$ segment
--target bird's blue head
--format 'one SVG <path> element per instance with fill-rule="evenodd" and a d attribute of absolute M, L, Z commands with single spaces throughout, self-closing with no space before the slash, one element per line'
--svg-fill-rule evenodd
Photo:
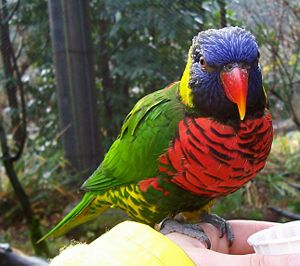
<path fill-rule="evenodd" d="M 244 29 L 237 27 L 227 27 L 219 30 L 213 29 L 201 32 L 194 39 L 189 52 L 187 65 L 182 77 L 180 84 L 180 95 L 183 103 L 192 108 L 202 115 L 225 121 L 229 119 L 233 119 L 244 120 L 245 117 L 258 116 L 263 115 L 266 105 L 266 96 L 262 84 L 262 78 L 259 63 L 259 55 L 258 46 L 253 35 Z"/>

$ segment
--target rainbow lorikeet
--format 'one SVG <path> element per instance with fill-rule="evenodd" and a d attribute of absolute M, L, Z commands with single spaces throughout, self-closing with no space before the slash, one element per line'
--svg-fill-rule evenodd
<path fill-rule="evenodd" d="M 189 50 L 187 63 L 181 80 L 172 84 L 161 90 L 151 93 L 140 100 L 126 117 L 119 136 L 112 145 L 101 164 L 82 186 L 85 193 L 81 202 L 57 225 L 43 239 L 51 235 L 57 236 L 76 226 L 96 217 L 109 207 L 113 206 L 125 210 L 131 219 L 151 225 L 158 223 L 167 216 L 173 216 L 178 213 L 202 210 L 206 213 L 216 198 L 222 197 L 237 190 L 256 175 L 265 165 L 271 146 L 273 135 L 271 116 L 267 108 L 267 99 L 262 83 L 258 46 L 253 35 L 247 31 L 238 27 L 228 27 L 218 30 L 213 29 L 201 32 L 195 37 Z M 221 217 L 207 215 L 213 224 L 223 223 Z"/>

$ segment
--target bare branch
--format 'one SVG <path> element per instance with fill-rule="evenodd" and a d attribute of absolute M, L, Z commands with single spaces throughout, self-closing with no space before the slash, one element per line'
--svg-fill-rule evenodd
<path fill-rule="evenodd" d="M 23 151 L 25 145 L 26 137 L 26 106 L 23 85 L 13 46 L 10 38 L 10 34 L 9 27 L 7 19 L 3 19 L 5 17 L 9 17 L 7 10 L 7 4 L 6 0 L 2 0 L 2 8 L 0 13 L 0 17 L 3 21 L 0 25 L 1 38 L 1 52 L 6 70 L 5 74 L 7 78 L 14 79 L 16 81 L 11 90 L 10 98 L 12 98 L 10 104 L 14 103 L 13 107 L 18 108 L 17 90 L 19 90 L 21 105 L 21 115 L 16 115 L 17 119 L 13 120 L 13 124 L 18 127 L 16 145 L 18 150 L 13 157 L 9 152 L 4 157 L 10 156 L 10 158 L 6 158 L 13 162 L 19 159 Z M 6 24 L 3 24 L 4 21 L 7 21 Z M 9 147 L 6 148 L 9 150 Z"/>
<path fill-rule="evenodd" d="M 300 220 L 300 215 L 298 214 L 293 213 L 276 207 L 269 207 L 270 210 L 276 213 L 281 216 L 285 217 L 292 220 Z"/>
<path fill-rule="evenodd" d="M 8 146 L 6 134 L 4 129 L 3 124 L 2 116 L 0 116 L 0 138 L 2 154 L 2 159 L 3 161 L 11 159 L 9 151 L 9 147 Z"/>
<path fill-rule="evenodd" d="M 13 67 L 16 75 L 16 79 L 20 94 L 21 105 L 22 121 L 22 137 L 20 145 L 19 145 L 17 153 L 12 158 L 13 162 L 19 159 L 23 152 L 26 140 L 27 134 L 27 127 L 26 116 L 27 118 L 26 105 L 24 91 L 20 73 L 16 57 L 14 53 L 12 45 L 10 41 L 11 40 L 8 40 L 12 54 L 11 53 L 13 63 Z"/>
<path fill-rule="evenodd" d="M 16 4 L 10 14 L 9 14 L 4 18 L 2 18 L 0 23 L 3 25 L 8 23 L 12 18 L 15 13 L 18 9 L 20 4 L 20 0 L 18 0 Z M 7 8 L 6 6 L 5 8 Z M 7 3 L 6 4 L 7 6 Z"/>
<path fill-rule="evenodd" d="M 300 184 L 294 183 L 289 183 L 287 184 L 294 188 L 300 191 Z"/>

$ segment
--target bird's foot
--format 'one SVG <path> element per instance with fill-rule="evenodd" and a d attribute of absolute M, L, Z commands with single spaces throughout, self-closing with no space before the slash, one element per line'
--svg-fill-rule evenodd
<path fill-rule="evenodd" d="M 220 238 L 224 237 L 225 234 L 227 238 L 227 239 L 229 243 L 229 246 L 232 246 L 234 240 L 234 236 L 232 228 L 230 224 L 224 219 L 215 214 L 213 214 L 203 213 L 201 216 L 201 222 L 213 224 L 212 225 L 215 227 L 220 231 Z"/>
<path fill-rule="evenodd" d="M 211 247 L 211 242 L 206 234 L 202 228 L 197 224 L 188 224 L 182 223 L 174 219 L 168 218 L 166 218 L 155 228 L 164 235 L 175 232 L 189 236 L 197 239 L 206 245 L 209 250 Z"/>

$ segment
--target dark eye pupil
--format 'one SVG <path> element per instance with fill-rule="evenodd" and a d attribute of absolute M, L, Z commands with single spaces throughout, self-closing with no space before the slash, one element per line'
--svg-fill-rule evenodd
<path fill-rule="evenodd" d="M 200 58 L 200 63 L 203 67 L 205 65 L 205 61 L 204 58 Z"/>
<path fill-rule="evenodd" d="M 257 56 L 258 60 L 260 57 L 260 52 L 258 51 Z"/>

